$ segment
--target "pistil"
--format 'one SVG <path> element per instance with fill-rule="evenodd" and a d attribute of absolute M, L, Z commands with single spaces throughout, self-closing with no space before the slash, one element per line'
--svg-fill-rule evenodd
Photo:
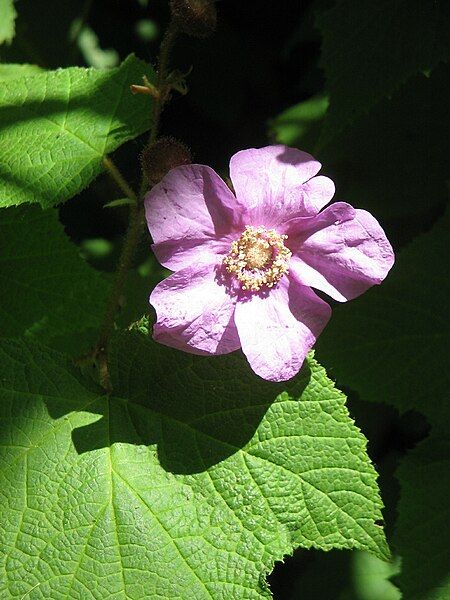
<path fill-rule="evenodd" d="M 235 276 L 241 284 L 242 290 L 259 291 L 264 287 L 273 288 L 278 282 L 288 271 L 288 265 L 291 253 L 284 243 L 288 235 L 281 235 L 274 230 L 263 227 L 247 226 L 239 239 L 231 244 L 230 251 L 223 261 L 227 271 Z"/>

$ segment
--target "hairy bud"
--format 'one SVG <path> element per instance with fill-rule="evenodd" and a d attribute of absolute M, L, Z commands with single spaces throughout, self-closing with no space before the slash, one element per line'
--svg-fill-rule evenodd
<path fill-rule="evenodd" d="M 179 30 L 194 37 L 203 38 L 207 37 L 213 33 L 215 29 L 217 20 L 217 12 L 213 0 L 170 0 L 170 6 L 173 18 L 177 25 Z"/>
<path fill-rule="evenodd" d="M 181 142 L 171 137 L 161 137 L 155 142 L 144 149 L 141 155 L 141 163 L 143 171 L 147 179 L 153 184 L 155 184 L 162 180 L 165 175 L 172 169 L 178 166 L 192 163 L 190 150 Z"/>

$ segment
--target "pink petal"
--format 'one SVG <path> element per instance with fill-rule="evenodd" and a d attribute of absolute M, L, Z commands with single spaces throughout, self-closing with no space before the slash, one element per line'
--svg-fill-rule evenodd
<path fill-rule="evenodd" d="M 297 216 L 306 216 L 317 213 L 334 195 L 334 184 L 327 177 L 320 177 L 310 180 L 321 169 L 321 164 L 310 155 L 299 150 L 280 145 L 276 145 L 257 149 L 243 150 L 234 155 L 230 162 L 230 174 L 238 201 L 247 215 L 247 224 L 267 226 L 271 227 Z"/>
<path fill-rule="evenodd" d="M 370 287 L 383 281 L 394 262 L 394 252 L 383 230 L 374 217 L 364 210 L 357 210 L 345 203 L 335 203 L 316 216 L 304 219 L 298 219 L 288 223 L 289 246 L 293 252 L 290 264 L 290 273 L 303 284 L 323 291 L 338 301 L 346 301 L 356 297 L 364 292 Z"/>
<path fill-rule="evenodd" d="M 220 284 L 214 265 L 190 266 L 175 273 L 157 285 L 149 298 L 157 313 L 157 322 L 154 327 L 153 334 L 154 339 L 163 344 L 188 352 L 200 354 L 225 354 L 240 348 L 240 342 L 234 322 L 235 300 L 229 296 L 224 285 Z"/>
<path fill-rule="evenodd" d="M 335 191 L 335 186 L 332 180 L 324 176 L 316 176 L 311 179 L 302 186 L 303 198 L 302 196 L 303 207 L 302 211 L 305 216 L 315 215 L 330 202 L 334 195 Z"/>
<path fill-rule="evenodd" d="M 201 165 L 184 165 L 171 170 L 160 183 L 147 193 L 145 200 L 145 209 L 148 226 L 154 242 L 153 249 L 159 261 L 168 268 L 174 270 L 186 267 L 197 262 L 214 262 L 216 254 L 223 254 L 228 251 L 230 243 L 226 238 L 239 223 L 239 207 L 233 194 L 224 182 L 211 168 Z"/>
<path fill-rule="evenodd" d="M 331 309 L 326 303 L 316 296 L 312 290 L 299 284 L 295 280 L 285 277 L 266 296 L 254 294 L 246 301 L 239 301 L 236 306 L 235 320 L 243 350 L 254 372 L 263 378 L 272 381 L 284 381 L 293 377 L 300 369 L 306 356 L 331 316 Z"/>

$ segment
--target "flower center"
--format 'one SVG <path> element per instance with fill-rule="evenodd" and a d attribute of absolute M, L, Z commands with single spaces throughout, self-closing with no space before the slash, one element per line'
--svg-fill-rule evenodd
<path fill-rule="evenodd" d="M 228 255 L 224 258 L 223 263 L 227 271 L 235 276 L 240 282 L 243 290 L 258 291 L 264 286 L 270 288 L 277 284 L 284 274 L 288 273 L 288 263 L 292 253 L 285 245 L 283 241 L 287 239 L 287 235 L 280 235 L 275 230 L 262 227 L 247 226 L 239 239 L 232 243 Z"/>

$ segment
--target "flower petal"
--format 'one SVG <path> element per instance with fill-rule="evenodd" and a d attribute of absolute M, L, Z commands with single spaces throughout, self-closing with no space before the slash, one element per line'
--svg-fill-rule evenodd
<path fill-rule="evenodd" d="M 223 254 L 228 251 L 229 242 L 223 240 L 232 232 L 239 219 L 239 207 L 233 194 L 224 182 L 211 168 L 201 165 L 184 165 L 171 170 L 160 183 L 147 193 L 145 200 L 145 209 L 148 226 L 154 242 L 153 249 L 159 261 L 169 269 L 176 270 L 197 262 L 213 262 L 213 258 L 216 253 Z"/>
<path fill-rule="evenodd" d="M 335 203 L 315 217 L 295 220 L 288 224 L 289 246 L 293 252 L 290 264 L 290 272 L 300 283 L 323 291 L 336 300 L 344 302 L 360 295 L 370 287 L 383 281 L 394 262 L 394 252 L 383 230 L 375 218 L 366 211 L 356 209 L 345 203 Z"/>
<path fill-rule="evenodd" d="M 300 369 L 306 356 L 331 316 L 331 308 L 309 288 L 299 285 L 295 280 L 285 277 L 265 296 L 253 294 L 247 301 L 241 301 L 236 304 L 235 320 L 243 350 L 254 372 L 263 378 L 272 381 L 284 381 L 293 377 Z"/>
<path fill-rule="evenodd" d="M 330 202 L 334 195 L 335 191 L 335 186 L 332 180 L 325 176 L 316 176 L 311 179 L 302 186 L 302 201 L 303 205 L 302 212 L 305 216 L 311 216 L 315 215 Z"/>
<path fill-rule="evenodd" d="M 150 296 L 150 301 L 157 313 L 157 322 L 154 327 L 153 334 L 154 339 L 161 343 L 187 352 L 199 354 L 224 354 L 239 349 L 240 343 L 234 320 L 235 300 L 229 296 L 224 285 L 220 284 L 214 265 L 197 266 L 187 268 L 175 273 L 157 285 Z"/>
<path fill-rule="evenodd" d="M 282 145 L 276 145 L 257 149 L 241 150 L 230 159 L 230 174 L 238 201 L 247 215 L 247 224 L 273 227 L 296 216 L 306 216 L 317 213 L 323 205 L 324 201 L 328 202 L 334 194 L 334 185 L 328 178 L 320 177 L 316 182 L 305 185 L 321 168 L 321 164 L 305 152 Z"/>

